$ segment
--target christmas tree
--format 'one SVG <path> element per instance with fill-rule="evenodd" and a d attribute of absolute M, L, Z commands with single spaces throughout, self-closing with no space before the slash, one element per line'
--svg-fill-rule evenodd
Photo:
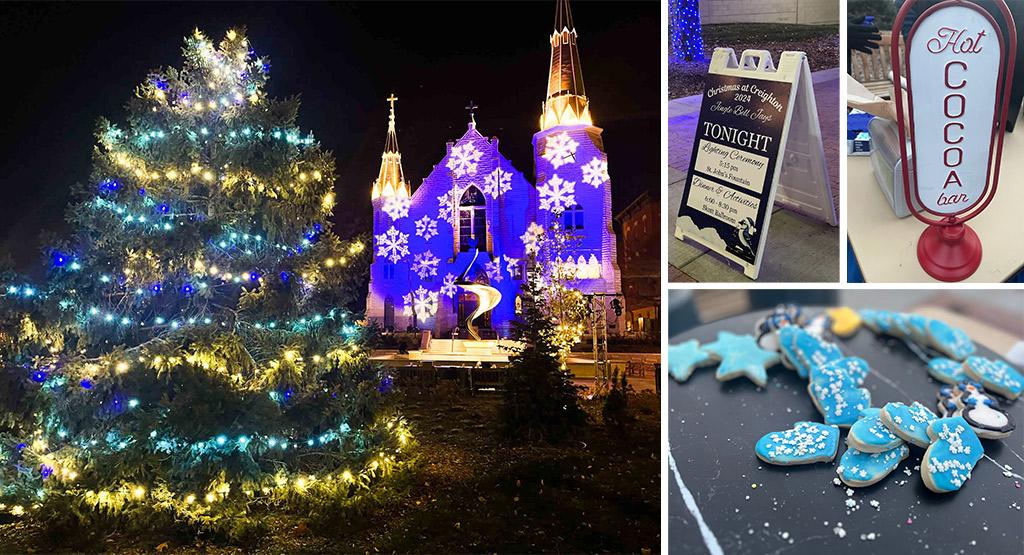
<path fill-rule="evenodd" d="M 703 39 L 699 6 L 699 0 L 670 0 L 669 6 L 670 39 L 671 57 L 677 61 L 701 61 L 705 59 Z"/>
<path fill-rule="evenodd" d="M 73 230 L 69 238 L 48 242 L 46 279 L 37 283 L 5 273 L 0 310 L 0 511 L 16 515 L 37 512 L 41 518 L 88 518 L 92 515 L 117 515 L 127 522 L 164 514 L 176 523 L 213 523 L 222 515 L 245 516 L 267 507 L 307 507 L 348 501 L 399 466 L 411 437 L 402 419 L 385 404 L 391 380 L 367 359 L 365 330 L 344 307 L 362 302 L 369 253 L 361 239 L 343 241 L 330 232 L 335 161 L 312 136 L 297 129 L 298 99 L 277 100 L 266 95 L 270 61 L 255 54 L 242 30 L 231 30 L 217 44 L 198 31 L 185 39 L 182 67 L 154 70 L 136 90 L 123 125 L 99 121 L 91 180 L 77 190 L 67 216 Z"/>

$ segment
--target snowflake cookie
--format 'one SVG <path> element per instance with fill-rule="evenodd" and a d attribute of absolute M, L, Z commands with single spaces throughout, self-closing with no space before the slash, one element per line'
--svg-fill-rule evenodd
<path fill-rule="evenodd" d="M 836 455 L 839 444 L 839 429 L 835 426 L 827 425 L 814 422 L 801 421 L 794 424 L 793 428 L 783 431 L 768 433 L 759 439 L 755 447 L 755 455 L 766 463 L 778 465 L 793 465 L 832 461 Z"/>
<path fill-rule="evenodd" d="M 930 439 L 927 434 L 927 428 L 930 423 L 938 418 L 933 412 L 919 402 L 914 402 L 910 407 L 900 402 L 890 402 L 883 407 L 880 414 L 881 421 L 891 432 L 905 441 L 922 448 L 926 448 L 930 443 Z"/>
<path fill-rule="evenodd" d="M 863 410 L 860 417 L 851 427 L 846 440 L 849 447 L 865 453 L 878 453 L 888 451 L 904 443 L 902 439 L 891 431 L 881 420 L 881 409 L 871 407 Z"/>
<path fill-rule="evenodd" d="M 980 382 L 986 389 L 1009 399 L 1016 399 L 1021 393 L 1024 386 L 1024 377 L 1015 369 L 1007 363 L 1001 360 L 992 360 L 981 357 L 973 356 L 967 358 L 963 365 L 964 372 L 971 378 Z"/>
<path fill-rule="evenodd" d="M 752 335 L 738 335 L 725 331 L 720 331 L 716 341 L 706 345 L 702 348 L 716 359 L 721 361 L 716 374 L 716 380 L 725 381 L 741 376 L 745 376 L 759 386 L 766 386 L 767 376 L 766 368 L 779 362 L 778 354 L 760 348 Z"/>
<path fill-rule="evenodd" d="M 902 444 L 892 449 L 878 453 L 867 453 L 859 451 L 851 447 L 846 450 L 842 456 L 836 471 L 843 483 L 851 487 L 864 487 L 872 485 L 890 474 L 909 453 L 907 446 Z"/>
<path fill-rule="evenodd" d="M 962 417 L 937 419 L 929 425 L 927 430 L 931 443 L 923 457 L 921 465 L 921 474 L 925 485 L 934 492 L 941 493 L 956 491 L 968 480 L 975 465 L 982 458 L 984 451 L 979 439 L 970 426 Z"/>
<path fill-rule="evenodd" d="M 935 379 L 941 382 L 953 385 L 963 380 L 966 376 L 963 369 L 963 363 L 948 358 L 938 357 L 929 361 L 928 366 L 928 373 Z"/>
<path fill-rule="evenodd" d="M 667 356 L 669 375 L 680 382 L 685 382 L 692 374 L 696 367 L 709 365 L 716 363 L 711 355 L 703 350 L 695 338 L 676 345 L 669 345 Z"/>

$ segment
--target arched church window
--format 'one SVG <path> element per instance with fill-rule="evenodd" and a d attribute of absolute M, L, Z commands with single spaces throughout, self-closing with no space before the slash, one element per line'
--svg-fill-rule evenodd
<path fill-rule="evenodd" d="M 487 231 L 486 204 L 484 194 L 475 186 L 470 186 L 464 191 L 459 204 L 459 239 L 460 251 L 464 252 L 471 249 L 471 240 L 475 238 L 477 246 L 482 250 L 487 250 Z"/>
<path fill-rule="evenodd" d="M 580 204 L 576 204 L 575 206 L 567 208 L 563 213 L 563 227 L 568 230 L 580 230 L 584 229 L 584 217 L 583 208 Z"/>

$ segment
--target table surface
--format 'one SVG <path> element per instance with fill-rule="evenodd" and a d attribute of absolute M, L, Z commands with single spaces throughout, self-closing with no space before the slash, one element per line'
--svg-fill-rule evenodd
<path fill-rule="evenodd" d="M 921 269 L 916 253 L 918 238 L 927 226 L 914 217 L 897 218 L 875 180 L 869 156 L 847 156 L 847 191 L 848 235 L 866 282 L 900 283 L 938 282 Z M 983 250 L 981 263 L 977 271 L 964 281 L 986 283 L 1003 282 L 1024 266 L 1024 244 L 1018 227 L 1020 208 L 1024 203 L 1024 186 L 1020 183 L 1024 171 L 1024 129 L 1018 127 L 1017 133 L 1007 133 L 1004 143 L 1000 180 L 994 199 L 982 213 L 967 223 L 981 238 Z"/>
<path fill-rule="evenodd" d="M 682 481 L 707 528 L 727 554 L 760 553 L 922 553 L 1020 553 L 1024 537 L 1024 430 L 1019 429 L 1003 440 L 982 440 L 988 458 L 980 459 L 971 478 L 958 493 L 936 494 L 924 487 L 917 469 L 924 450 L 914 447 L 897 469 L 873 486 L 853 489 L 853 496 L 848 498 L 846 485 L 833 486 L 839 459 L 845 448 L 845 434 L 834 462 L 785 467 L 765 464 L 754 455 L 754 444 L 765 433 L 788 429 L 796 420 L 822 421 L 806 391 L 806 381 L 780 365 L 770 369 L 768 386 L 761 390 L 744 378 L 722 383 L 714 379 L 714 367 L 700 368 L 683 384 L 667 380 L 669 451 L 677 466 Z M 863 385 L 871 391 L 873 407 L 890 401 L 919 401 L 934 410 L 939 383 L 930 378 L 923 363 L 902 342 L 861 329 L 853 338 L 839 341 L 844 354 L 863 357 L 873 369 Z M 676 553 L 704 553 L 708 551 L 694 512 L 688 506 L 669 469 L 669 550 Z M 712 342 L 720 330 L 749 334 L 762 311 L 738 316 L 695 328 L 672 339 L 673 344 L 691 338 Z M 1018 426 L 1024 425 L 1024 401 L 1005 404 Z M 1014 468 L 1009 478 L 994 461 Z M 846 534 L 842 539 L 832 530 L 841 522 Z M 994 353 L 979 345 L 979 355 L 994 357 Z M 847 508 L 847 498 L 855 501 L 855 509 Z M 860 538 L 873 532 L 874 541 Z"/>

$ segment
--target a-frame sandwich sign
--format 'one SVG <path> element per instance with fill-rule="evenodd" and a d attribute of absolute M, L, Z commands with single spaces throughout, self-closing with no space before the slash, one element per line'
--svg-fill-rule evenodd
<path fill-rule="evenodd" d="M 809 66 L 804 52 L 783 52 L 777 70 L 768 51 L 745 50 L 738 63 L 732 48 L 716 48 L 710 63 L 688 174 L 677 218 L 675 237 L 700 243 L 742 267 L 745 275 L 757 279 L 774 202 L 832 225 L 837 225 L 837 216 L 828 177 Z"/>

